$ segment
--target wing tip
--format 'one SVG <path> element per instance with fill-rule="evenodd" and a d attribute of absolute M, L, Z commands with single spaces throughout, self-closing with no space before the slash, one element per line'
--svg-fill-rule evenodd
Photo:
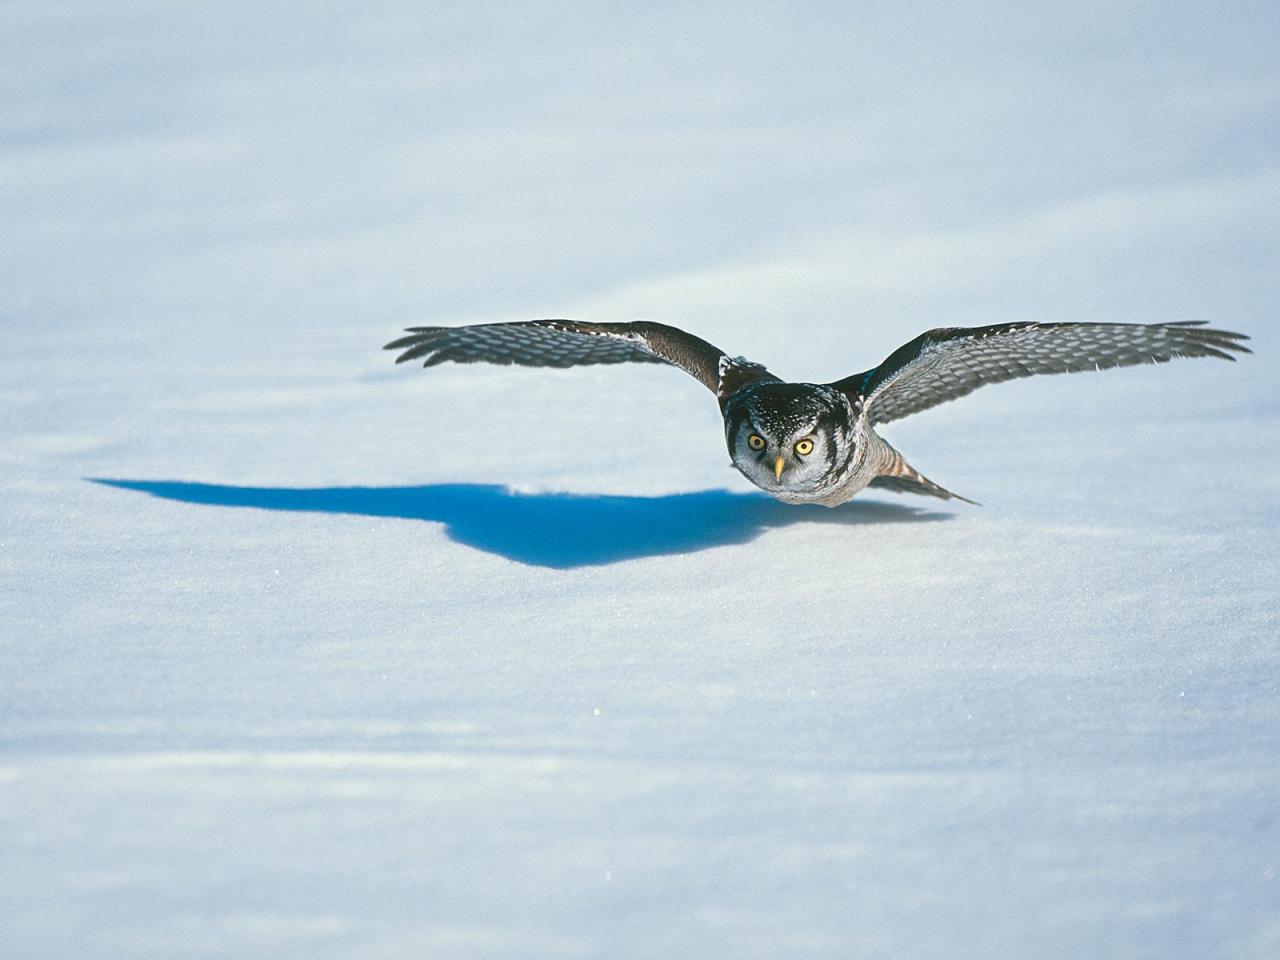
<path fill-rule="evenodd" d="M 432 353 L 436 350 L 435 342 L 440 331 L 447 328 L 431 327 L 411 327 L 404 330 L 410 335 L 397 338 L 383 346 L 382 350 L 403 350 L 401 354 L 395 358 L 394 364 L 399 365 Z"/>

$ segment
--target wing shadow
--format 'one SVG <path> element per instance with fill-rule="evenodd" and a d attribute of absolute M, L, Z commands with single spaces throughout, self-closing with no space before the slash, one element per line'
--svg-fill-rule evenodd
<path fill-rule="evenodd" d="M 854 502 L 833 510 L 818 506 L 788 506 L 763 495 L 711 490 L 654 497 L 515 492 L 499 485 L 450 484 L 415 486 L 298 488 L 238 486 L 192 482 L 86 478 L 97 484 L 143 492 L 163 499 L 214 506 L 402 518 L 443 523 L 453 541 L 533 566 L 563 569 L 606 564 L 643 557 L 684 553 L 751 541 L 768 529 L 802 523 L 854 525 L 940 521 L 952 515 L 907 506 L 870 501 Z"/>

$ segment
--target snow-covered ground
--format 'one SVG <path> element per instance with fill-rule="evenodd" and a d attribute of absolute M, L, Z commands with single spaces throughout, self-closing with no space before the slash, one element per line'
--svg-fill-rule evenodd
<path fill-rule="evenodd" d="M 1280 79 L 1276 4 L 904 4 L 36 3 L 0 4 L 0 952 L 6 957 L 498 957 L 1269 958 L 1280 955 L 1280 384 Z M 379 347 L 405 325 L 558 316 L 674 322 L 796 379 L 832 379 L 868 366 L 923 328 L 1014 320 L 1203 320 L 1251 334 L 1256 355 L 995 386 L 884 431 L 919 468 L 983 508 L 872 493 L 837 511 L 774 505 L 728 468 L 714 403 L 698 384 L 669 368 L 394 368 Z"/>

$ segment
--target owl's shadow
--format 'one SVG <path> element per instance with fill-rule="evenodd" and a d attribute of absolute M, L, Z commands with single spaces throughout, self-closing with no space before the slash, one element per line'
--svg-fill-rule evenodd
<path fill-rule="evenodd" d="M 164 499 L 202 505 L 399 518 L 443 523 L 454 541 L 528 565 L 559 569 L 608 564 L 636 558 L 686 553 L 753 540 L 765 530 L 799 523 L 853 525 L 940 521 L 952 516 L 911 506 L 859 500 L 834 509 L 817 506 L 788 506 L 761 494 L 710 490 L 653 497 L 516 492 L 498 485 L 450 484 L 414 486 L 295 488 L 238 486 L 189 482 L 88 478 L 98 484 L 143 492 Z"/>

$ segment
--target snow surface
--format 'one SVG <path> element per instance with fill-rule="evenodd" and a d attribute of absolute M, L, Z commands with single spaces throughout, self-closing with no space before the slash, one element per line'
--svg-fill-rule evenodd
<path fill-rule="evenodd" d="M 1280 957 L 1279 392 L 1275 372 L 1280 294 L 1280 9 L 1274 3 L 1022 4 L 340 4 L 9 2 L 0 7 L 0 663 L 0 941 L 4 957 L 585 957 Z M 989 389 L 885 430 L 915 465 L 983 508 L 874 494 L 834 511 L 775 505 L 728 468 L 714 405 L 699 385 L 670 368 L 394 368 L 379 347 L 407 324 L 564 316 L 675 322 L 795 379 L 832 379 L 868 366 L 923 328 L 1014 320 L 1204 320 L 1252 334 L 1256 356 L 1023 382 Z"/>

